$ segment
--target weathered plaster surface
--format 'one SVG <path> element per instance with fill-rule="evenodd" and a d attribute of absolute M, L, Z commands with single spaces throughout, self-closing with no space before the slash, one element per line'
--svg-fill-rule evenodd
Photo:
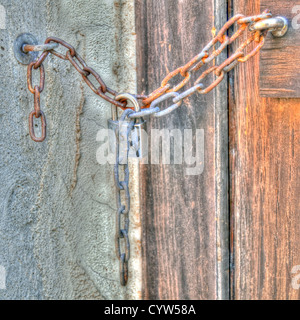
<path fill-rule="evenodd" d="M 50 35 L 64 39 L 73 45 L 88 64 L 100 73 L 109 86 L 120 91 L 136 91 L 134 12 L 134 0 L 60 0 L 54 1 L 20 0 L 16 1 L 0 0 L 6 11 L 5 29 L 0 29 L 0 123 L 0 265 L 6 268 L 6 290 L 0 290 L 0 299 L 134 299 L 140 296 L 140 273 L 139 260 L 140 250 L 138 242 L 140 225 L 139 218 L 133 217 L 132 228 L 136 243 L 132 248 L 133 253 L 131 272 L 135 272 L 135 282 L 132 275 L 128 287 L 121 288 L 119 282 L 119 266 L 114 250 L 115 206 L 115 194 L 113 180 L 113 168 L 109 165 L 99 165 L 96 160 L 96 151 L 100 144 L 96 140 L 97 130 L 107 127 L 107 120 L 110 116 L 110 105 L 93 94 L 70 64 L 55 57 L 48 58 L 45 64 L 46 76 L 46 87 L 41 96 L 41 104 L 47 119 L 47 140 L 40 144 L 31 141 L 28 132 L 28 116 L 33 107 L 33 97 L 26 88 L 26 67 L 16 61 L 13 54 L 13 43 L 17 35 L 23 32 L 31 32 L 41 43 Z M 136 191 L 132 201 L 134 214 L 140 208 Z M 137 176 L 132 176 L 132 189 L 138 191 Z"/>

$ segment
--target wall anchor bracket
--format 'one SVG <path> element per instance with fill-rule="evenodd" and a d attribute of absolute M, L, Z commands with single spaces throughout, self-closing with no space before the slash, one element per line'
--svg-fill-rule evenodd
<path fill-rule="evenodd" d="M 14 53 L 16 60 L 22 64 L 27 65 L 36 60 L 38 57 L 38 52 L 34 51 L 26 52 L 23 51 L 23 46 L 26 45 L 37 45 L 38 43 L 37 39 L 31 34 L 29 33 L 23 33 L 18 36 L 14 42 Z"/>

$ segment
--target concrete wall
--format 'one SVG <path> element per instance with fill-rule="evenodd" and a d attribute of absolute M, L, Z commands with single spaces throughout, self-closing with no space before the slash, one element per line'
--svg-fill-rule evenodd
<path fill-rule="evenodd" d="M 109 86 L 120 91 L 136 92 L 135 57 L 134 10 L 134 0 L 58 0 L 54 1 L 22 0 L 0 0 L 5 10 L 6 22 L 0 24 L 0 127 L 0 265 L 6 269 L 6 289 L 0 289 L 0 299 L 134 299 L 140 297 L 140 277 L 138 261 L 139 251 L 133 242 L 133 255 L 131 271 L 135 271 L 135 281 L 132 273 L 128 287 L 121 288 L 119 282 L 119 264 L 114 252 L 115 200 L 112 166 L 99 165 L 96 160 L 96 151 L 100 144 L 96 140 L 97 130 L 107 127 L 107 120 L 110 116 L 110 104 L 95 96 L 69 62 L 52 57 L 45 62 L 46 86 L 41 96 L 41 105 L 47 119 L 47 140 L 39 144 L 30 139 L 28 131 L 28 115 L 33 109 L 33 96 L 26 88 L 26 67 L 15 60 L 13 52 L 13 41 L 22 32 L 32 33 L 42 43 L 48 35 L 64 39 L 73 45 L 92 67 L 100 73 Z M 133 212 L 138 206 L 138 199 L 133 197 Z M 138 227 L 139 221 L 133 221 L 132 228 Z M 138 187 L 133 176 L 133 189 Z"/>

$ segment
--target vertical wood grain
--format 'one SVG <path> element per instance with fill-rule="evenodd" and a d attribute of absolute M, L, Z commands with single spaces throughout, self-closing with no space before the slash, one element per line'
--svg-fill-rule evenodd
<path fill-rule="evenodd" d="M 153 129 L 180 129 L 183 134 L 183 129 L 204 129 L 204 150 L 205 158 L 203 174 L 192 176 L 186 175 L 186 165 L 154 165 L 142 166 L 143 204 L 142 210 L 144 217 L 143 229 L 144 279 L 144 299 L 228 299 L 228 227 L 227 168 L 228 164 L 227 141 L 228 137 L 227 122 L 227 84 L 225 80 L 218 89 L 205 96 L 195 95 L 189 98 L 185 104 L 168 116 L 148 121 L 148 134 Z M 219 29 L 226 19 L 226 1 L 172 0 L 157 1 L 151 0 L 136 0 L 136 11 L 138 91 L 148 93 L 157 88 L 167 73 L 182 65 L 198 53 L 211 40 L 213 28 Z M 226 58 L 226 52 L 219 57 Z"/>
<path fill-rule="evenodd" d="M 231 76 L 230 87 L 230 156 L 231 190 L 230 200 L 232 243 L 231 241 L 232 265 L 232 299 L 300 299 L 300 291 L 292 288 L 293 267 L 300 264 L 300 254 L 299 245 L 300 239 L 299 190 L 299 170 L 300 156 L 299 143 L 300 99 L 285 99 L 265 98 L 259 97 L 259 54 L 253 59 L 240 65 Z M 240 1 L 234 0 L 230 2 L 234 13 L 242 13 L 246 15 L 252 15 L 260 12 L 260 1 Z"/>

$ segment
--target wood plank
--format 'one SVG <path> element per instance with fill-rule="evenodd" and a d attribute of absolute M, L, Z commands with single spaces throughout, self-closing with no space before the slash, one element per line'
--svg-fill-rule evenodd
<path fill-rule="evenodd" d="M 299 244 L 300 240 L 299 187 L 300 152 L 299 147 L 300 99 L 280 99 L 259 97 L 259 54 L 247 63 L 241 64 L 231 76 L 230 99 L 230 160 L 231 182 L 231 199 L 232 266 L 232 298 L 239 299 L 300 299 L 300 291 L 293 288 L 292 281 L 296 275 L 292 273 L 292 269 L 300 263 L 300 255 Z M 249 15 L 257 14 L 260 10 L 260 1 L 232 0 L 233 11 Z"/>
<path fill-rule="evenodd" d="M 269 7 L 274 16 L 285 16 L 289 21 L 289 29 L 286 35 L 281 38 L 275 38 L 270 34 L 268 35 L 266 43 L 261 52 L 260 67 L 260 83 L 259 92 L 262 97 L 288 98 L 300 98 L 300 56 L 299 52 L 300 48 L 300 34 L 299 30 L 300 26 L 300 6 L 298 0 L 283 0 L 279 1 L 273 0 L 261 0 L 261 11 L 262 11 Z"/>
<path fill-rule="evenodd" d="M 148 133 L 153 129 L 194 129 L 204 129 L 204 171 L 200 175 L 192 176 L 186 175 L 186 165 L 154 165 L 142 166 L 143 206 L 144 223 L 143 221 L 144 299 L 228 299 L 228 229 L 227 166 L 228 162 L 227 145 L 228 132 L 227 127 L 227 84 L 225 80 L 217 90 L 205 96 L 195 95 L 184 105 L 168 116 L 160 119 L 148 120 Z M 183 0 L 179 1 L 167 0 L 162 1 L 136 0 L 136 12 L 138 91 L 148 93 L 157 88 L 166 74 L 187 62 L 200 51 L 212 37 L 213 26 L 217 29 L 226 21 L 226 1 L 219 0 L 215 1 Z M 220 58 L 227 57 L 224 52 Z"/>

